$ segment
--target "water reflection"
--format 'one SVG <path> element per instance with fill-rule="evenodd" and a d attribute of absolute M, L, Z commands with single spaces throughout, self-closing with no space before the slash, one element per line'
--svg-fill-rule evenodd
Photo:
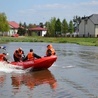
<path fill-rule="evenodd" d="M 5 78 L 6 80 L 6 75 L 1 73 L 0 74 L 0 87 L 3 87 L 4 86 Z"/>
<path fill-rule="evenodd" d="M 18 75 L 20 74 L 16 75 L 18 74 L 13 74 L 11 78 L 12 80 L 13 91 L 15 89 L 19 90 L 20 89 L 22 85 L 24 85 L 30 89 L 34 89 L 35 86 L 40 86 L 38 85 L 46 84 L 50 85 L 51 89 L 55 89 L 57 86 L 57 81 L 56 80 L 49 70 L 44 70 L 35 72 L 30 72 L 23 74 Z"/>

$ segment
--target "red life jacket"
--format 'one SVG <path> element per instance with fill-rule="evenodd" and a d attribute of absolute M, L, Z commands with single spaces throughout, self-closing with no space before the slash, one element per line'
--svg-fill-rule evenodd
<path fill-rule="evenodd" d="M 4 61 L 5 54 L 4 56 L 4 54 L 0 54 L 0 61 Z"/>

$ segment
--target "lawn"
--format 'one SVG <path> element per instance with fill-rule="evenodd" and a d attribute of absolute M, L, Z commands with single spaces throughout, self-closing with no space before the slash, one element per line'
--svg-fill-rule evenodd
<path fill-rule="evenodd" d="M 73 43 L 83 45 L 94 46 L 98 46 L 98 38 L 73 38 L 69 37 L 71 38 L 65 37 L 29 37 L 22 36 L 18 37 L 0 37 L 0 43 L 16 42 L 45 42 L 49 43 L 47 42 L 52 43 Z"/>

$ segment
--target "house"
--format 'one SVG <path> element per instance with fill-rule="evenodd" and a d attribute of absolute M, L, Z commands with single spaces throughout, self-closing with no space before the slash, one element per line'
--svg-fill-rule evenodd
<path fill-rule="evenodd" d="M 8 32 L 4 32 L 3 35 L 6 36 L 11 36 L 15 34 L 17 34 L 19 26 L 19 24 L 14 21 L 8 21 L 8 22 L 10 29 Z M 2 32 L 0 32 L 0 35 L 2 35 Z"/>
<path fill-rule="evenodd" d="M 79 37 L 98 37 L 98 14 L 93 14 L 90 16 L 84 17 L 83 16 L 79 25 Z"/>
<path fill-rule="evenodd" d="M 10 29 L 8 33 L 7 31 L 7 35 L 9 36 L 13 36 L 11 35 L 17 34 L 19 26 L 19 24 L 14 21 L 10 21 L 8 22 L 9 24 Z"/>
<path fill-rule="evenodd" d="M 47 29 L 46 28 L 38 27 L 40 26 L 34 28 L 30 28 L 28 29 L 29 33 L 33 32 L 31 33 L 35 32 L 38 36 L 45 36 L 47 32 Z"/>

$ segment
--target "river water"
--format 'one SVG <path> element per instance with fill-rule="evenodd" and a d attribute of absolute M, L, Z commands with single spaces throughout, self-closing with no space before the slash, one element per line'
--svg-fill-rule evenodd
<path fill-rule="evenodd" d="M 47 70 L 31 72 L 28 70 L 23 70 L 12 67 L 10 64 L 0 63 L 0 98 L 98 98 L 98 47 L 92 46 L 84 46 L 73 44 L 60 44 L 55 43 L 51 44 L 53 45 L 56 50 L 56 51 L 58 58 L 56 62 Z M 28 53 L 30 48 L 31 48 L 35 51 L 34 52 L 41 56 L 43 56 L 45 55 L 46 47 L 48 44 L 49 43 L 22 43 L 14 42 L 16 43 L 11 43 L 5 44 L 10 55 L 9 56 L 10 60 L 13 60 L 12 56 L 15 49 L 19 47 L 22 47 L 26 55 Z"/>

